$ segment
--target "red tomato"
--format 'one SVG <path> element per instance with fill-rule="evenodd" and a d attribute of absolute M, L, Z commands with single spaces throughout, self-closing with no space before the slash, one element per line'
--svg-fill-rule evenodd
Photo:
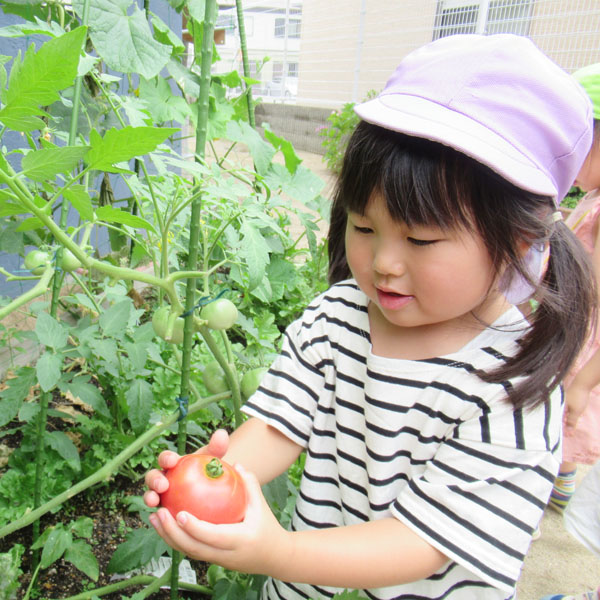
<path fill-rule="evenodd" d="M 231 465 L 213 456 L 198 454 L 190 454 L 182 457 L 172 469 L 167 470 L 165 474 L 169 482 L 169 489 L 160 495 L 161 505 L 169 510 L 174 517 L 181 511 L 186 511 L 202 520 L 218 524 L 227 523 L 236 523 L 242 521 L 245 515 L 247 500 L 246 490 L 240 475 Z"/>

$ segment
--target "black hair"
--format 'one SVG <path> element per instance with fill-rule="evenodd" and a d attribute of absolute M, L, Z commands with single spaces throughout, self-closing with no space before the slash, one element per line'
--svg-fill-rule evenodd
<path fill-rule="evenodd" d="M 497 274 L 508 266 L 504 277 L 522 276 L 534 286 L 536 299 L 539 303 L 521 337 L 519 351 L 494 371 L 477 373 L 483 381 L 501 383 L 520 377 L 516 386 L 507 386 L 509 399 L 516 408 L 533 407 L 547 400 L 551 391 L 560 384 L 588 336 L 591 323 L 595 322 L 596 298 L 595 280 L 587 254 L 575 236 L 562 221 L 554 222 L 552 215 L 556 209 L 552 198 L 527 192 L 513 185 L 484 165 L 445 145 L 392 131 L 361 121 L 349 140 L 333 200 L 328 238 L 329 279 L 332 284 L 351 277 L 346 258 L 344 240 L 348 212 L 364 213 L 374 191 L 383 195 L 392 219 L 411 225 L 439 226 L 442 230 L 461 228 L 478 233 L 483 240 Z M 521 255 L 523 241 L 542 247 L 549 242 L 550 254 L 542 282 L 532 281 Z"/>

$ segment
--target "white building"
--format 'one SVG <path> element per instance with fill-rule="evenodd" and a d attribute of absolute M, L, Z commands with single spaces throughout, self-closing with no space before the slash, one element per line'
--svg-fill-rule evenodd
<path fill-rule="evenodd" d="M 254 94 L 275 99 L 290 99 L 296 97 L 298 85 L 298 71 L 301 30 L 302 8 L 302 0 L 249 0 L 243 2 L 244 22 L 249 63 L 251 76 L 261 82 L 253 88 Z M 216 66 L 218 72 L 237 70 L 243 74 L 241 49 L 236 6 L 232 0 L 219 1 L 219 12 L 215 32 L 215 40 L 221 60 Z"/>

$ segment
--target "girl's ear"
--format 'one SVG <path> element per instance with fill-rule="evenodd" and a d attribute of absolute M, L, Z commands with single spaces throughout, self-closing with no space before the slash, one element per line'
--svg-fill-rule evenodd
<path fill-rule="evenodd" d="M 518 248 L 518 251 L 522 259 L 525 256 L 531 247 L 531 243 L 524 240 L 522 240 L 517 244 Z"/>

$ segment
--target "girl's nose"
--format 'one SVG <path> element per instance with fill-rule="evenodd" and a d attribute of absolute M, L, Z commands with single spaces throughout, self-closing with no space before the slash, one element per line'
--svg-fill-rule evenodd
<path fill-rule="evenodd" d="M 379 243 L 374 253 L 373 267 L 376 272 L 382 275 L 401 276 L 405 271 L 405 262 L 401 250 L 397 244 L 385 243 Z"/>

